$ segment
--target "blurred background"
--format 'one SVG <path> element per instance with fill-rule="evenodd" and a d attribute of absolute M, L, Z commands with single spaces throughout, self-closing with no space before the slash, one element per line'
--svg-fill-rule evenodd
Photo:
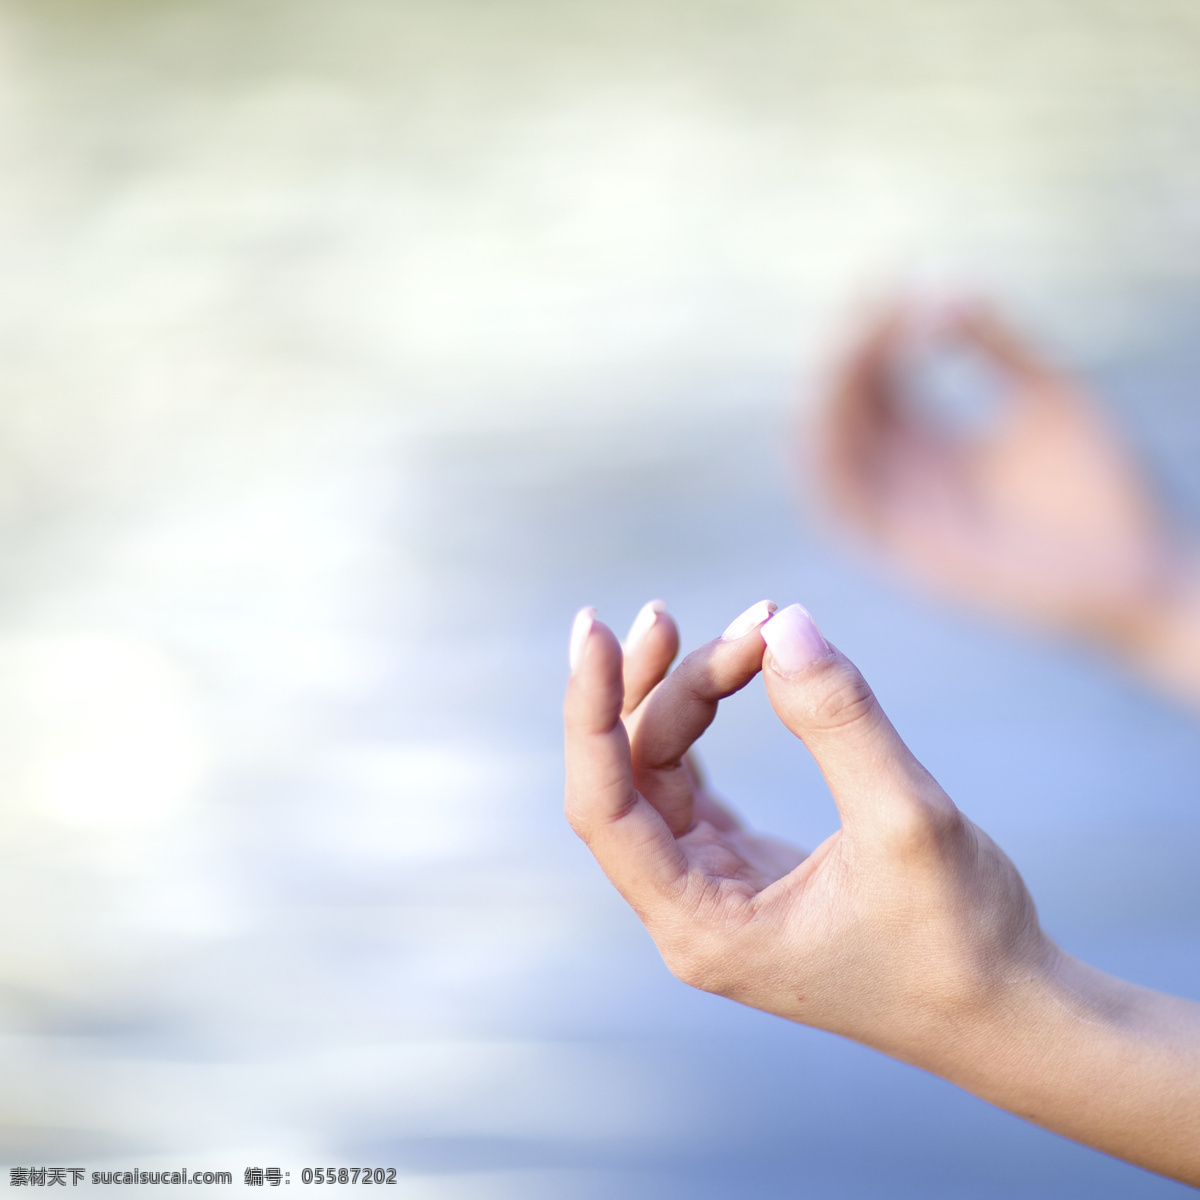
<path fill-rule="evenodd" d="M 1088 653 L 936 606 L 856 561 L 807 516 L 796 468 L 798 423 L 831 337 L 856 294 L 903 278 L 963 279 L 997 297 L 1051 352 L 1095 381 L 1182 521 L 1200 514 L 1200 156 L 1200 9 L 1185 0 L 836 0 L 0 0 L 0 1003 L 0 1143 L 5 1163 L 208 1169 L 335 1164 L 397 1166 L 403 1195 L 432 1200 L 574 1197 L 1143 1197 L 1184 1190 L 1052 1136 L 875 1052 L 689 991 L 666 973 L 647 937 L 560 819 L 559 710 L 570 616 L 586 602 L 621 631 L 646 598 L 666 597 L 691 648 L 761 597 L 804 602 L 863 669 L 919 756 L 1022 868 L 1050 930 L 1070 951 L 1143 984 L 1200 997 L 1197 720 Z M 837 826 L 824 786 L 754 687 L 735 699 L 701 746 L 715 784 L 757 823 L 811 846 Z"/>

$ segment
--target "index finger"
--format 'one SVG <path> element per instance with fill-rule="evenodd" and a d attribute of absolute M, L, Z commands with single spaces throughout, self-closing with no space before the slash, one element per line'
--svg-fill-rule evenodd
<path fill-rule="evenodd" d="M 775 609 L 772 601 L 761 601 L 739 617 L 725 634 L 692 653 L 656 687 L 630 719 L 633 778 L 642 795 L 661 813 L 668 826 L 678 836 L 691 827 L 696 789 L 684 756 L 714 719 L 720 701 L 742 689 L 761 669 L 765 645 L 759 630 Z"/>
<path fill-rule="evenodd" d="M 996 368 L 1007 374 L 1016 382 L 1031 385 L 1062 384 L 1061 376 L 1048 361 L 1044 359 L 1010 326 L 990 307 L 980 302 L 959 305 L 946 319 L 946 334 L 962 340 Z M 1038 395 L 1056 394 L 1038 390 Z"/>

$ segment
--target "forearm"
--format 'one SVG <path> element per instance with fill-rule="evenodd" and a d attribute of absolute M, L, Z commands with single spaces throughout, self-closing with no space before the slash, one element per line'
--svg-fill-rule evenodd
<path fill-rule="evenodd" d="M 1200 1186 L 1200 1005 L 1144 989 L 1102 973 L 1052 948 L 1046 971 L 1013 985 L 986 1016 L 931 1052 L 923 1065 L 996 1105 L 1079 1142 L 1173 1178 Z"/>

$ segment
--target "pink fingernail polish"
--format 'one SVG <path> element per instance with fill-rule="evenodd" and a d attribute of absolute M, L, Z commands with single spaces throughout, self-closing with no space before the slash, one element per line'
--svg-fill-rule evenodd
<path fill-rule="evenodd" d="M 643 639 L 653 626 L 659 614 L 666 610 L 665 602 L 660 599 L 656 599 L 647 603 L 640 609 L 631 626 L 624 643 L 624 648 L 626 652 L 633 649 Z"/>
<path fill-rule="evenodd" d="M 830 649 L 808 611 L 801 604 L 793 604 L 774 615 L 762 628 L 762 635 L 767 644 L 776 668 L 784 675 L 799 673 L 829 655 Z"/>
<path fill-rule="evenodd" d="M 596 613 L 596 607 L 590 606 L 582 609 L 577 613 L 572 626 L 569 643 L 569 661 L 571 674 L 576 670 L 582 658 L 582 654 L 593 625 Z"/>
<path fill-rule="evenodd" d="M 728 641 L 737 640 L 767 622 L 776 611 L 777 605 L 771 600 L 762 600 L 734 619 L 720 637 L 722 641 Z"/>

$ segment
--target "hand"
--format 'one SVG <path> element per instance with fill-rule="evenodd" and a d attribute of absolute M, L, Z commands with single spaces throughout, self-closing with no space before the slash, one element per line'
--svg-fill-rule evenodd
<path fill-rule="evenodd" d="M 949 1033 L 998 1009 L 1014 984 L 1039 974 L 1055 951 L 1039 929 L 1034 907 L 1014 867 L 989 838 L 965 818 L 903 744 L 855 667 L 825 641 L 798 605 L 772 618 L 765 602 L 666 675 L 679 641 L 672 621 L 662 613 L 623 653 L 609 630 L 584 612 L 576 629 L 576 665 L 566 699 L 568 817 L 617 888 L 641 916 L 671 970 L 686 982 L 797 1021 L 831 1030 L 935 1070 Z M 718 702 L 746 685 L 762 668 L 767 643 L 766 684 L 775 711 L 816 757 L 839 807 L 843 827 L 809 854 L 749 832 L 706 793 L 688 764 L 688 750 L 716 715 Z"/>
<path fill-rule="evenodd" d="M 827 406 L 820 467 L 826 491 L 837 512 L 873 544 L 925 582 L 953 596 L 1033 622 L 1121 644 L 1137 641 L 1172 584 L 1173 563 L 1163 520 L 1130 459 L 1103 420 L 1097 404 L 1082 385 L 1052 368 L 985 308 L 961 306 L 941 314 L 933 331 L 926 313 L 899 304 L 875 319 L 835 372 Z M 1004 391 L 1000 426 L 989 436 L 967 439 L 940 428 L 918 411 L 902 377 L 920 339 L 924 353 L 939 343 L 963 345 L 997 373 Z"/>
<path fill-rule="evenodd" d="M 567 815 L 611 880 L 645 923 L 671 970 L 685 982 L 793 1020 L 842 1034 L 933 1072 L 1050 1129 L 1174 1178 L 1200 1185 L 1200 1006 L 1113 979 L 1065 955 L 1041 932 L 1032 900 L 1008 857 L 960 812 L 904 745 L 855 667 L 824 639 L 800 605 L 777 613 L 764 601 L 667 674 L 679 643 L 675 626 L 658 605 L 646 606 L 623 652 L 611 632 L 584 609 L 572 630 L 572 672 L 566 697 Z M 814 755 L 837 802 L 843 826 L 809 854 L 747 830 L 709 795 L 689 761 L 689 748 L 714 718 L 719 701 L 747 684 L 761 669 L 774 711 Z"/>

